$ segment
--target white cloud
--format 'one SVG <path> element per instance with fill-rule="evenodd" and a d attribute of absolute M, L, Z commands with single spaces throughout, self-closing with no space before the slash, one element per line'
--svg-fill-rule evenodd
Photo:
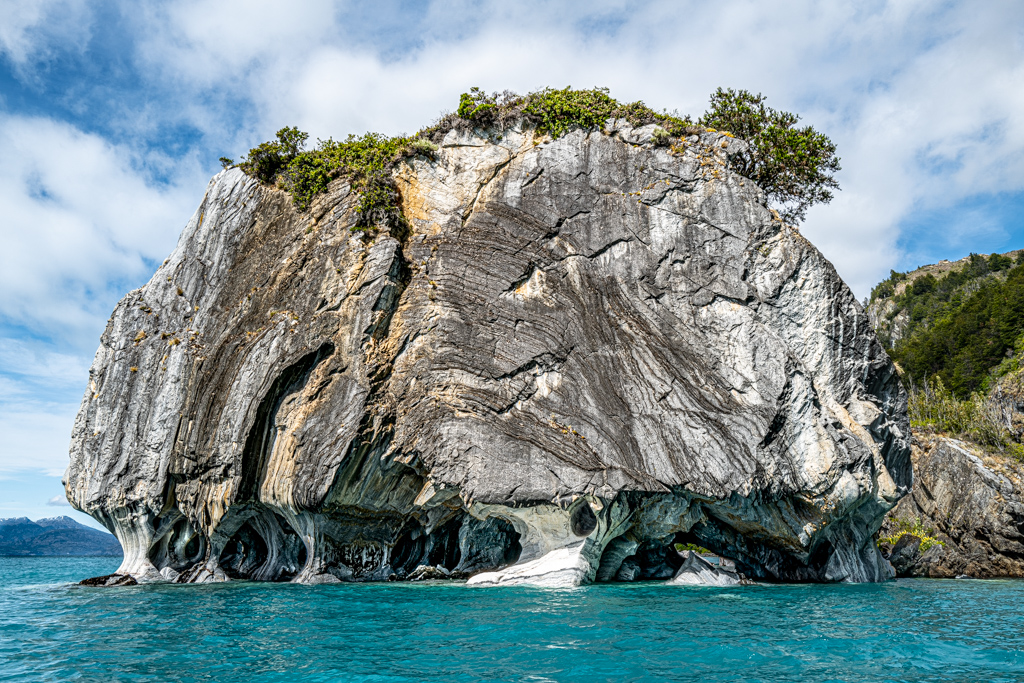
<path fill-rule="evenodd" d="M 59 477 L 65 469 L 72 422 L 87 378 L 90 359 L 112 306 L 130 286 L 140 284 L 149 278 L 152 262 L 164 259 L 201 196 L 196 191 L 206 179 L 189 159 L 182 161 L 171 186 L 150 182 L 138 158 L 128 150 L 66 124 L 46 119 L 0 115 L 0 206 L 5 207 L 0 222 L 0 320 L 4 325 L 0 346 L 0 472 L 40 472 Z"/>
<path fill-rule="evenodd" d="M 0 15 L 3 19 L 0 23 L 0 54 L 6 54 L 15 64 L 22 65 L 31 58 L 45 58 L 48 52 L 59 44 L 60 49 L 82 49 L 89 39 L 89 15 L 85 0 L 0 0 Z"/>
<path fill-rule="evenodd" d="M 45 348 L 37 342 L 30 344 L 23 340 L 8 339 L 0 338 L 0 401 L 10 398 L 26 385 L 30 385 L 44 389 L 60 389 L 71 384 L 78 388 L 82 386 L 88 371 L 89 363 L 79 354 L 56 352 Z"/>
<path fill-rule="evenodd" d="M 393 42 L 362 40 L 360 31 L 375 38 L 374 27 L 359 22 L 388 20 L 356 14 L 355 4 L 317 2 L 284 14 L 271 4 L 257 3 L 240 13 L 232 2 L 213 9 L 189 0 L 164 7 L 140 49 L 153 72 L 191 89 L 225 91 L 253 103 L 256 117 L 245 122 L 234 144 L 248 146 L 285 124 L 296 124 L 320 138 L 370 130 L 393 133 L 414 131 L 457 103 L 458 93 L 471 86 L 524 91 L 548 85 L 608 85 L 619 99 L 643 99 L 653 106 L 700 114 L 712 89 L 720 85 L 763 91 L 774 106 L 795 111 L 837 141 L 843 161 L 842 192 L 833 205 L 813 210 L 803 229 L 861 295 L 903 257 L 897 248 L 900 222 L 917 209 L 951 204 L 976 193 L 1024 189 L 1024 63 L 1020 28 L 1024 23 L 1024 5 L 1006 0 L 985 4 L 939 4 L 918 0 L 892 0 L 866 4 L 732 0 L 715 3 L 650 2 L 636 7 L 629 3 L 434 3 L 394 32 Z"/>
<path fill-rule="evenodd" d="M 66 497 L 66 496 L 57 495 L 49 499 L 46 504 L 47 506 L 60 507 L 71 507 Z"/>
<path fill-rule="evenodd" d="M 6 403 L 0 417 L 0 473 L 34 472 L 56 477 L 63 475 L 68 463 L 68 452 L 72 427 L 78 404 L 50 403 L 39 401 L 27 400 L 17 404 Z"/>
<path fill-rule="evenodd" d="M 0 204 L 5 208 L 0 224 L 5 247 L 0 252 L 0 314 L 5 320 L 73 340 L 84 332 L 92 337 L 91 347 L 97 342 L 98 322 L 105 318 L 127 282 L 142 283 L 148 276 L 147 260 L 160 260 L 169 252 L 199 197 L 194 188 L 201 187 L 194 163 L 189 157 L 181 161 L 175 184 L 163 186 L 149 182 L 138 158 L 125 148 L 113 146 L 98 136 L 84 133 L 69 125 L 42 118 L 0 116 L 0 155 L 6 162 L 0 166 Z"/>

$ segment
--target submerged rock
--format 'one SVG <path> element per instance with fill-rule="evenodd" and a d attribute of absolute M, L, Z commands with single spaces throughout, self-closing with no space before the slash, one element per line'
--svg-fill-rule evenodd
<path fill-rule="evenodd" d="M 130 575 L 116 573 L 114 574 L 91 578 L 80 581 L 78 585 L 94 587 L 114 587 L 138 585 L 136 579 Z"/>
<path fill-rule="evenodd" d="M 677 585 L 721 586 L 739 585 L 744 581 L 735 569 L 735 564 L 721 557 L 716 565 L 711 563 L 708 559 L 693 551 L 682 551 L 684 559 L 682 565 L 669 583 Z"/>
<path fill-rule="evenodd" d="M 746 144 L 720 133 L 694 135 L 672 148 L 650 144 L 650 132 L 613 121 L 602 131 L 575 131 L 553 141 L 519 129 L 450 133 L 434 157 L 408 160 L 396 175 L 410 229 L 402 234 L 353 232 L 359 198 L 339 179 L 302 214 L 283 191 L 261 185 L 234 168 L 217 174 L 175 249 L 148 284 L 120 301 L 102 337 L 75 427 L 65 482 L 69 500 L 115 533 L 126 552 L 119 573 L 154 581 L 169 567 L 181 583 L 244 578 L 270 581 L 381 580 L 408 577 L 420 564 L 472 575 L 470 584 L 572 585 L 610 578 L 670 578 L 678 569 L 669 562 L 671 543 L 682 534 L 735 561 L 748 576 L 787 581 L 879 581 L 892 575 L 872 540 L 884 516 L 911 484 L 905 395 L 858 302 L 825 259 L 795 229 L 777 220 L 754 183 L 728 171 L 724 160 Z"/>
<path fill-rule="evenodd" d="M 916 480 L 912 494 L 899 501 L 882 528 L 880 536 L 897 540 L 893 545 L 882 544 L 884 552 L 899 576 L 943 578 L 973 578 L 1024 577 L 1024 465 L 1010 458 L 986 454 L 962 441 L 918 433 L 913 449 L 913 458 Z"/>

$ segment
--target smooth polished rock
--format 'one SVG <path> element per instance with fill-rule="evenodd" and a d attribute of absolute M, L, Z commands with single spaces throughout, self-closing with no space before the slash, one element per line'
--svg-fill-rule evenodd
<path fill-rule="evenodd" d="M 789 581 L 879 581 L 892 575 L 872 540 L 884 515 L 911 486 L 905 395 L 858 302 L 823 256 L 794 228 L 779 221 L 754 183 L 729 171 L 725 161 L 746 144 L 719 132 L 694 135 L 672 148 L 651 144 L 650 132 L 617 119 L 600 130 L 574 131 L 554 141 L 525 130 L 451 132 L 433 158 L 411 157 L 394 172 L 409 233 L 353 233 L 359 197 L 338 179 L 301 214 L 284 191 L 261 185 L 235 168 L 216 175 L 173 252 L 148 283 L 120 301 L 101 339 L 75 426 L 65 483 L 69 500 L 115 533 L 126 551 L 120 572 L 147 580 L 168 567 L 190 580 L 378 580 L 407 575 L 421 564 L 475 574 L 470 583 L 570 585 L 607 577 L 622 576 L 634 564 L 640 577 L 672 576 L 665 552 L 680 533 L 735 561 L 748 576 Z M 619 537 L 638 544 L 637 555 L 623 560 Z"/>
<path fill-rule="evenodd" d="M 713 564 L 698 553 L 693 551 L 683 551 L 683 564 L 668 583 L 675 585 L 713 586 L 728 586 L 741 584 L 741 578 L 731 563 L 721 562 L 717 565 Z"/>

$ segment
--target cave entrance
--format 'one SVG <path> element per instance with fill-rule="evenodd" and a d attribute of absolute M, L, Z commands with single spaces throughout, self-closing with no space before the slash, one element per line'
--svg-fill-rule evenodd
<path fill-rule="evenodd" d="M 282 515 L 270 510 L 272 525 L 276 524 L 273 535 L 277 548 L 270 551 L 274 566 L 265 568 L 272 574 L 260 577 L 275 581 L 289 581 L 301 572 L 307 561 L 307 550 L 303 540 L 291 525 Z"/>
<path fill-rule="evenodd" d="M 430 535 L 430 542 L 425 564 L 432 566 L 441 566 L 448 570 L 453 570 L 458 566 L 461 559 L 461 551 L 459 541 L 459 534 L 463 521 L 461 517 L 456 517 L 435 529 Z"/>
<path fill-rule="evenodd" d="M 297 395 L 302 391 L 317 365 L 334 353 L 334 346 L 328 342 L 315 351 L 305 355 L 286 369 L 276 378 L 258 406 L 256 415 L 243 448 L 241 473 L 236 501 L 257 501 L 259 489 L 266 474 L 267 463 L 277 436 L 278 412 L 290 397 Z"/>
<path fill-rule="evenodd" d="M 600 562 L 597 575 L 597 581 L 615 581 L 622 582 L 645 581 L 662 581 L 671 579 L 682 565 L 683 559 L 675 549 L 671 537 L 668 542 L 661 540 L 649 540 L 638 543 L 629 539 L 625 536 L 619 536 L 607 545 Z"/>
<path fill-rule="evenodd" d="M 522 552 L 521 537 L 511 522 L 503 518 L 494 516 L 481 520 L 467 516 L 459 533 L 459 544 L 461 552 L 461 559 L 457 568 L 461 571 L 471 573 L 490 571 L 513 564 L 519 560 Z"/>
<path fill-rule="evenodd" d="M 202 535 L 197 533 L 186 518 L 180 517 L 171 528 L 149 551 L 149 560 L 159 569 L 170 567 L 176 571 L 180 571 L 202 560 L 206 552 L 206 542 Z"/>
<path fill-rule="evenodd" d="M 392 548 L 391 555 L 391 566 L 393 571 L 401 577 L 413 571 L 419 564 L 424 555 L 427 538 L 420 524 L 411 520 L 400 534 L 398 539 Z"/>
<path fill-rule="evenodd" d="M 261 567 L 266 563 L 270 555 L 268 546 L 262 536 L 255 530 L 248 520 L 229 540 L 225 545 L 220 557 L 219 563 L 224 572 L 232 579 L 248 579 Z"/>

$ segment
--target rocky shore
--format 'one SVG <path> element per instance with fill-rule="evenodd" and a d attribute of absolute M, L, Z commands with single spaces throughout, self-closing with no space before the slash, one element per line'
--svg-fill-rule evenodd
<path fill-rule="evenodd" d="M 912 493 L 899 502 L 887 519 L 880 532 L 882 550 L 900 577 L 977 578 L 1024 577 L 1024 464 L 1010 457 L 988 453 L 966 442 L 925 433 L 916 433 L 912 448 L 915 482 Z"/>

